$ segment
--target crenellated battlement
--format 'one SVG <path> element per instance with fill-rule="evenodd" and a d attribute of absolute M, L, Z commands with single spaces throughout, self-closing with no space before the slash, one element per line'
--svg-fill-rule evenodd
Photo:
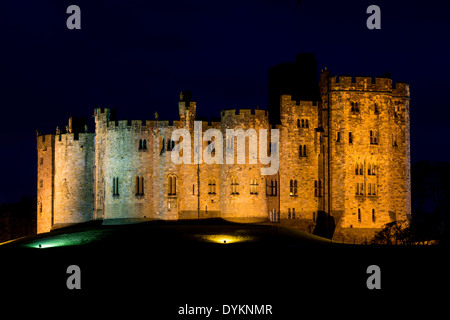
<path fill-rule="evenodd" d="M 94 138 L 95 133 L 62 133 L 54 136 L 56 136 L 55 142 L 60 144 L 63 143 L 83 143 Z"/>
<path fill-rule="evenodd" d="M 330 91 L 355 91 L 378 92 L 386 92 L 401 96 L 409 96 L 409 85 L 405 83 L 398 82 L 394 83 L 392 79 L 384 77 L 374 77 L 355 76 L 328 76 L 328 87 Z M 327 76 L 327 73 L 322 73 L 322 76 Z"/>
<path fill-rule="evenodd" d="M 228 110 L 223 110 L 221 114 L 222 118 L 227 117 L 235 117 L 237 116 L 241 118 L 253 117 L 258 118 L 264 117 L 268 117 L 268 112 L 267 110 L 253 109 L 226 109 Z"/>

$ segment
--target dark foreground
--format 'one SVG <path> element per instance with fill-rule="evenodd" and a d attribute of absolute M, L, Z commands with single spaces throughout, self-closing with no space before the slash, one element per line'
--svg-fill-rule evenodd
<path fill-rule="evenodd" d="M 92 223 L 19 240 L 0 246 L 0 290 L 3 304 L 7 311 L 9 301 L 23 306 L 22 312 L 37 310 L 26 306 L 37 305 L 50 313 L 57 307 L 68 308 L 71 312 L 111 314 L 125 310 L 127 318 L 166 319 L 205 319 L 205 315 L 178 315 L 181 306 L 209 306 L 218 311 L 209 315 L 211 319 L 241 318 L 246 315 L 223 314 L 223 305 L 272 305 L 272 314 L 245 316 L 255 319 L 299 319 L 311 316 L 318 318 L 342 317 L 363 318 L 367 316 L 389 318 L 410 316 L 425 310 L 428 316 L 448 309 L 446 300 L 449 281 L 448 248 L 440 246 L 382 247 L 338 244 L 306 234 L 273 226 L 262 226 L 232 223 L 221 220 L 167 222 L 157 221 L 131 225 L 108 226 Z M 381 289 L 369 289 L 366 282 L 371 275 L 366 272 L 370 265 L 379 266 Z M 79 266 L 81 289 L 68 289 L 67 280 L 72 274 L 67 274 L 67 268 L 72 265 Z"/>

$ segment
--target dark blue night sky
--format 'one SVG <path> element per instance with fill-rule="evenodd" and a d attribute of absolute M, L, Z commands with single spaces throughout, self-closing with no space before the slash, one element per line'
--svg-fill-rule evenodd
<path fill-rule="evenodd" d="M 0 164 L 1 170 L 0 203 L 17 201 L 21 195 L 35 195 L 37 174 L 35 135 L 36 129 L 46 133 L 54 133 L 56 126 L 64 127 L 70 115 L 89 117 L 93 131 L 92 113 L 95 107 L 117 107 L 119 119 L 152 119 L 156 110 L 162 119 L 178 119 L 177 103 L 180 91 L 191 90 L 200 116 L 217 117 L 221 109 L 254 107 L 267 108 L 268 68 L 284 61 L 294 61 L 298 52 L 315 52 L 320 69 L 326 66 L 334 74 L 378 76 L 390 71 L 393 80 L 411 83 L 411 114 L 412 160 L 450 161 L 450 144 L 448 130 L 450 79 L 448 60 L 450 56 L 450 23 L 448 6 L 437 2 L 379 1 L 302 1 L 300 6 L 296 0 L 164 1 L 0 1 L 0 103 L 2 122 L 0 129 Z M 66 7 L 76 3 L 81 9 L 81 30 L 68 30 L 66 26 Z M 381 30 L 368 30 L 366 26 L 366 9 L 371 3 L 381 7 Z"/>

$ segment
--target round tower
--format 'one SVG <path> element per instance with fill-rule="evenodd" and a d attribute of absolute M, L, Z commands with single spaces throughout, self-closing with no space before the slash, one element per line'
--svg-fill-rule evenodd
<path fill-rule="evenodd" d="M 94 133 L 85 133 L 71 132 L 73 133 L 58 134 L 55 140 L 54 183 L 54 226 L 56 227 L 88 221 L 93 219 L 94 205 L 94 195 L 93 191 L 94 183 Z"/>

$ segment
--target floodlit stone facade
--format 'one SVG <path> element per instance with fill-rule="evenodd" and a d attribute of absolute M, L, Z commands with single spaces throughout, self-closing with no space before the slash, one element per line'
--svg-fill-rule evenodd
<path fill-rule="evenodd" d="M 202 121 L 202 137 L 195 137 L 194 130 L 197 108 L 189 93 L 181 93 L 179 105 L 179 120 L 173 121 L 150 120 L 144 121 L 118 120 L 111 109 L 95 109 L 95 134 L 69 126 L 55 134 L 37 135 L 38 164 L 38 232 L 46 232 L 56 227 L 96 219 L 191 219 L 215 217 L 260 221 L 278 220 L 283 223 L 312 231 L 320 223 L 332 228 L 336 239 L 348 240 L 358 234 L 367 237 L 390 221 L 405 220 L 410 213 L 410 179 L 409 84 L 394 83 L 388 78 L 333 76 L 325 69 L 319 82 L 321 101 L 293 101 L 289 95 L 280 96 L 280 123 L 270 124 L 267 110 L 223 110 L 219 122 Z M 246 164 L 238 164 L 234 153 L 234 164 L 194 164 L 195 140 L 202 139 L 204 132 L 211 128 L 220 130 L 224 136 L 222 148 L 224 158 L 227 152 L 226 129 L 254 129 L 258 138 L 259 129 L 279 129 L 279 169 L 277 174 L 269 176 L 261 175 L 262 163 L 249 164 L 249 138 L 246 139 Z M 171 157 L 175 143 L 170 139 L 175 129 L 186 129 L 191 133 L 192 164 L 174 164 Z M 203 138 L 201 150 L 213 147 L 215 142 Z"/>

